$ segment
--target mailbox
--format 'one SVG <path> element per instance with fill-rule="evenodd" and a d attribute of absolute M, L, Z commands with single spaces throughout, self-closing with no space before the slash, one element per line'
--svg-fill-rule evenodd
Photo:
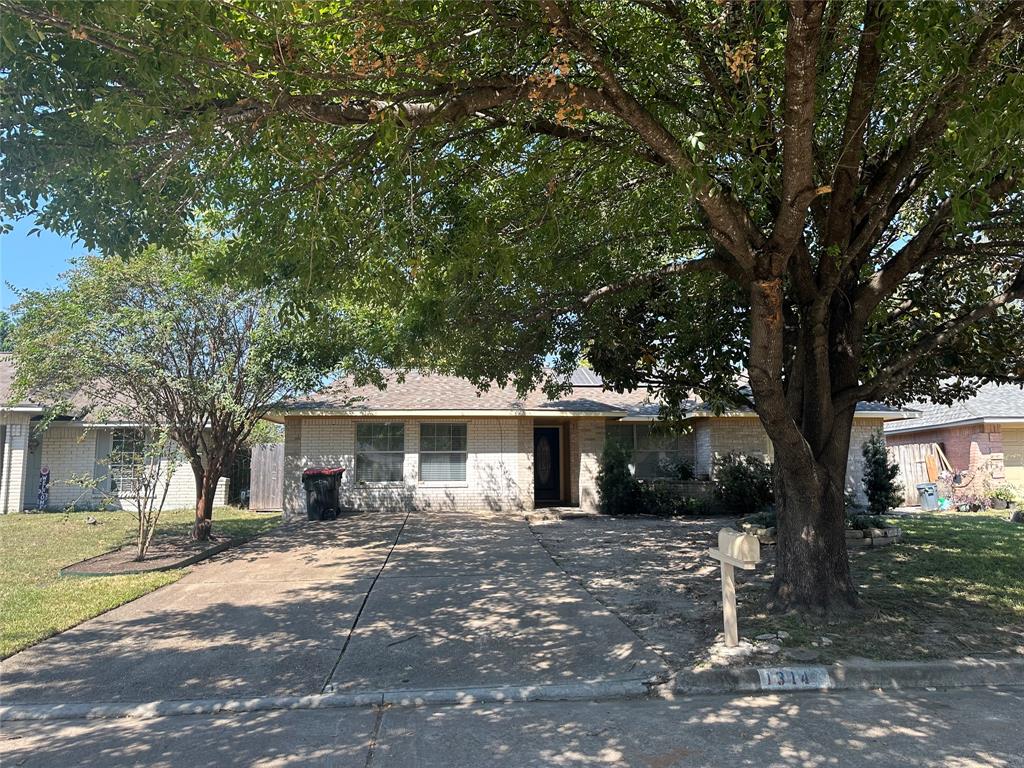
<path fill-rule="evenodd" d="M 721 529 L 718 538 L 719 551 L 728 557 L 745 565 L 754 565 L 761 559 L 759 549 L 760 545 L 758 538 L 752 534 L 744 533 L 731 529 Z"/>
<path fill-rule="evenodd" d="M 738 643 L 738 626 L 736 606 L 734 567 L 738 567 L 745 570 L 753 569 L 760 558 L 760 543 L 756 536 L 728 528 L 722 528 L 718 536 L 718 549 L 711 549 L 708 554 L 720 562 L 722 586 L 722 598 L 725 645 L 734 648 Z"/>

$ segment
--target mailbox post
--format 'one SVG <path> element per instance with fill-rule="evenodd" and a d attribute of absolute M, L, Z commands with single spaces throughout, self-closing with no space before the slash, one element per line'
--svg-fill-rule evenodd
<path fill-rule="evenodd" d="M 738 628 L 735 586 L 735 567 L 751 571 L 759 560 L 759 541 L 756 536 L 725 528 L 719 531 L 718 548 L 709 550 L 709 555 L 720 562 L 722 586 L 722 597 L 725 644 L 728 648 L 738 646 Z"/>

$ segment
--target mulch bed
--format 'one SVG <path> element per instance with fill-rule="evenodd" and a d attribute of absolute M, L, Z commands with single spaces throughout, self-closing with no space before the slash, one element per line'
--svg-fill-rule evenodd
<path fill-rule="evenodd" d="M 61 569 L 60 575 L 106 576 L 169 570 L 190 565 L 219 553 L 242 540 L 225 539 L 202 542 L 192 541 L 187 535 L 157 537 L 152 541 L 144 561 L 135 561 L 136 545 L 125 546 L 78 562 Z"/>

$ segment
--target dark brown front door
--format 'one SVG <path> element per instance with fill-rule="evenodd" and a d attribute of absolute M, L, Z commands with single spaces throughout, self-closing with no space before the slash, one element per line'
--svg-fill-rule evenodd
<path fill-rule="evenodd" d="M 556 427 L 534 427 L 534 489 L 535 501 L 539 503 L 558 503 L 561 499 L 560 468 L 560 446 L 559 442 L 560 430 Z"/>

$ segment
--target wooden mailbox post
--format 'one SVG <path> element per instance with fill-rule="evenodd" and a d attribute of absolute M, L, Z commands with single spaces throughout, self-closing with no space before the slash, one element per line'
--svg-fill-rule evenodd
<path fill-rule="evenodd" d="M 728 648 L 738 646 L 738 629 L 735 586 L 735 566 L 749 571 L 754 568 L 759 560 L 759 541 L 756 536 L 731 529 L 724 528 L 719 531 L 718 548 L 709 550 L 709 555 L 721 563 L 722 597 L 725 643 Z"/>

